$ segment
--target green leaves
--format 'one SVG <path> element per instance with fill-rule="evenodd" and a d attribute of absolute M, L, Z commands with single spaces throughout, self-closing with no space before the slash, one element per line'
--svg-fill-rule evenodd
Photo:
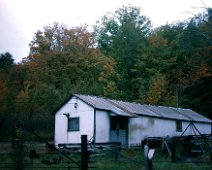
<path fill-rule="evenodd" d="M 132 84 L 131 79 L 133 75 L 132 71 L 136 63 L 137 59 L 139 55 L 139 49 L 142 44 L 144 45 L 146 41 L 146 37 L 150 32 L 151 27 L 150 22 L 145 16 L 140 15 L 140 9 L 129 5 L 130 6 L 124 6 L 116 11 L 113 15 L 109 14 L 105 16 L 96 28 L 96 33 L 97 37 L 98 47 L 106 56 L 110 56 L 114 58 L 117 64 L 117 72 L 121 77 L 117 84 L 118 86 L 120 97 L 128 97 L 130 98 L 134 96 L 133 93 L 129 93 L 132 88 Z"/>
<path fill-rule="evenodd" d="M 3 72 L 7 72 L 14 64 L 14 60 L 11 54 L 7 52 L 3 54 L 0 54 L 0 73 Z"/>

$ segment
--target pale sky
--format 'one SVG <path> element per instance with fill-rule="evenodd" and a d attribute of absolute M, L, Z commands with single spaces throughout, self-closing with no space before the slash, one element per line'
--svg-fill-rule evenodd
<path fill-rule="evenodd" d="M 27 56 L 29 52 L 29 46 L 28 46 L 37 30 L 42 30 L 43 27 L 54 22 L 63 23 L 69 27 L 82 25 L 86 24 L 90 26 L 95 25 L 96 21 L 102 19 L 100 18 L 108 12 L 114 12 L 116 9 L 129 4 L 141 8 L 141 15 L 147 16 L 151 21 L 154 27 L 178 21 L 182 21 L 192 16 L 192 13 L 197 13 L 202 11 L 204 6 L 212 7 L 212 0 L 0 0 L 0 53 L 8 52 L 12 54 L 16 62 L 20 62 L 22 58 Z"/>

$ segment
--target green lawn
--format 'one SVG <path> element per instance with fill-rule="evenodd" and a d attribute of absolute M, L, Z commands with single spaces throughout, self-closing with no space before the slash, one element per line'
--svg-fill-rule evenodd
<path fill-rule="evenodd" d="M 145 170 L 144 157 L 143 150 L 139 150 L 135 149 L 137 150 L 125 150 L 121 151 L 120 155 L 120 159 L 116 162 L 114 158 L 114 153 L 110 152 L 105 152 L 107 153 L 103 156 L 99 157 L 95 157 L 96 164 L 97 169 L 106 170 L 126 170 Z M 185 163 L 181 163 L 177 162 L 178 163 L 173 163 L 171 162 L 171 158 L 166 154 L 161 153 L 156 151 L 156 152 L 153 159 L 153 169 L 158 170 L 211 170 L 212 166 L 209 164 L 204 163 L 200 164 Z"/>
<path fill-rule="evenodd" d="M 89 167 L 94 167 L 98 170 L 145 170 L 144 159 L 144 153 L 142 149 L 125 149 L 120 151 L 120 155 L 118 160 L 115 160 L 115 155 L 113 150 L 106 151 L 102 151 L 91 155 L 90 159 L 92 163 L 89 163 Z M 25 154 L 23 154 L 23 162 L 22 166 L 24 170 L 30 169 L 34 169 L 34 170 L 38 169 L 53 170 L 53 169 L 62 170 L 68 169 L 68 167 L 76 167 L 76 164 L 72 163 L 66 158 L 62 156 L 57 152 L 53 151 L 48 152 L 46 151 L 39 150 L 38 155 L 39 157 L 34 159 L 30 159 L 28 153 L 24 150 Z M 182 163 L 178 159 L 176 163 L 172 163 L 170 156 L 166 153 L 161 152 L 163 151 L 156 150 L 153 160 L 153 166 L 154 170 L 212 170 L 212 165 L 207 163 Z M 17 163 L 16 155 L 12 154 L 7 154 L 3 153 L 5 154 L 0 154 L 0 169 L 5 170 L 11 170 L 11 169 L 22 170 L 21 167 L 18 169 L 18 164 L 14 165 L 15 159 Z M 68 154 L 75 162 L 80 162 L 80 152 L 69 152 Z M 208 154 L 206 153 L 197 159 L 205 162 L 210 160 Z"/>

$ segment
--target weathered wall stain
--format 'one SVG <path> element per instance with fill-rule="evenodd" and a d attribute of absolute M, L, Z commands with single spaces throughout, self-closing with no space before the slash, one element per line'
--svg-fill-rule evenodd
<path fill-rule="evenodd" d="M 153 118 L 144 118 L 147 120 L 140 120 L 140 122 L 138 122 L 135 124 L 130 125 L 129 129 L 130 131 L 131 134 L 133 131 L 137 131 L 138 130 L 143 131 L 148 129 L 154 126 L 155 122 L 155 119 Z"/>

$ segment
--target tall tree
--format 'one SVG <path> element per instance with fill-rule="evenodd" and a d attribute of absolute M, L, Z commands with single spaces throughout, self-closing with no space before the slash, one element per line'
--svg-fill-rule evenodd
<path fill-rule="evenodd" d="M 0 54 L 0 95 L 1 93 L 0 98 L 0 115 L 4 114 L 3 113 L 3 112 L 7 112 L 7 107 L 9 103 L 8 97 L 11 92 L 12 94 L 12 90 L 10 93 L 10 76 L 12 68 L 14 65 L 14 60 L 11 54 L 7 52 L 3 54 Z"/>
<path fill-rule="evenodd" d="M 107 83 L 103 83 L 99 77 L 105 74 L 107 69 L 113 75 L 113 61 L 105 57 L 99 50 L 94 48 L 95 45 L 93 33 L 88 31 L 86 26 L 80 27 L 67 28 L 65 25 L 59 25 L 57 22 L 52 25 L 46 26 L 43 31 L 38 31 L 30 44 L 30 55 L 23 61 L 23 65 L 27 68 L 27 76 L 24 83 L 24 90 L 18 95 L 18 100 L 28 102 L 32 112 L 39 113 L 45 109 L 48 113 L 52 112 L 54 108 L 72 93 L 83 93 L 95 95 L 103 95 L 104 91 L 109 88 Z M 107 76 L 107 79 L 115 86 L 112 76 Z M 111 61 L 110 67 L 106 68 L 109 62 Z"/>
<path fill-rule="evenodd" d="M 0 55 L 0 133 L 8 129 L 8 125 L 4 123 L 7 121 L 4 121 L 9 119 L 7 118 L 11 116 L 9 115 L 14 115 L 15 118 L 15 114 L 14 100 L 17 89 L 12 87 L 15 87 L 15 82 L 12 78 L 13 71 L 16 66 L 14 62 L 13 56 L 8 52 L 1 54 Z M 10 121 L 11 124 L 11 120 L 14 118 L 11 118 Z M 9 127 L 10 130 L 12 128 L 10 127 Z"/>
<path fill-rule="evenodd" d="M 173 64 L 172 63 L 173 57 L 171 54 L 169 47 L 169 42 L 167 38 L 160 34 L 160 30 L 155 31 L 155 32 L 148 36 L 147 43 L 143 46 L 140 49 L 140 54 L 137 60 L 137 62 L 134 69 L 133 68 L 134 75 L 133 80 L 134 84 L 133 93 L 137 93 L 137 100 L 141 102 L 152 104 L 164 104 L 164 99 L 169 97 L 167 88 L 168 84 L 166 73 L 171 68 Z M 169 103 L 165 103 L 170 105 L 171 101 L 172 100 L 168 99 Z"/>
<path fill-rule="evenodd" d="M 133 75 L 131 70 L 134 68 L 139 52 L 139 47 L 146 42 L 146 37 L 150 34 L 151 24 L 148 18 L 144 16 L 140 15 L 140 9 L 136 7 L 128 6 L 124 6 L 118 9 L 114 14 L 110 13 L 110 14 L 104 16 L 95 29 L 96 29 L 96 34 L 98 45 L 98 47 L 105 55 L 113 57 L 117 63 L 117 70 L 121 77 L 118 86 L 119 90 L 120 88 L 120 93 L 123 97 L 132 99 L 132 93 L 129 92 L 132 87 L 132 83 L 130 79 Z"/>
<path fill-rule="evenodd" d="M 5 72 L 9 70 L 7 69 L 10 69 L 14 64 L 14 60 L 12 56 L 9 52 L 7 52 L 3 54 L 0 54 L 0 72 Z"/>

